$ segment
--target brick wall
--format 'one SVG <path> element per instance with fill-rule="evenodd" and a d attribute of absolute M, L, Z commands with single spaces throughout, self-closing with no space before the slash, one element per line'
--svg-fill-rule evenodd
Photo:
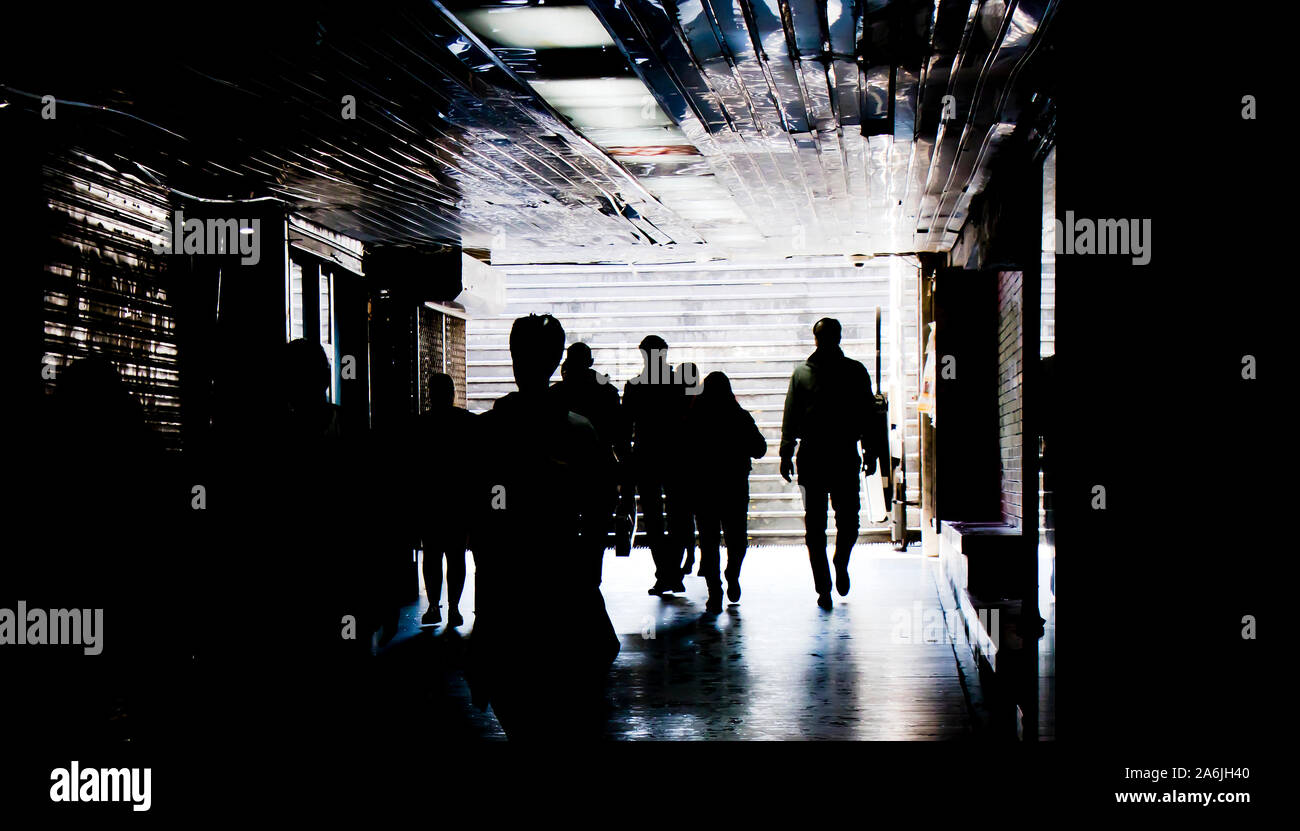
<path fill-rule="evenodd" d="M 1001 466 L 1001 513 L 1004 521 L 1017 527 L 1023 527 L 1023 424 L 1022 413 L 1024 372 L 1023 361 L 1024 329 L 1023 299 L 1024 295 L 1023 271 L 1005 271 L 998 274 L 999 342 L 998 350 L 999 416 L 999 446 Z"/>

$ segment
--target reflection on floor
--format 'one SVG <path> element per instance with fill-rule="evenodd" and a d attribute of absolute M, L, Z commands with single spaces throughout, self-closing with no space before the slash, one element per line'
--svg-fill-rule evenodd
<path fill-rule="evenodd" d="M 742 600 L 716 617 L 703 616 L 707 591 L 701 577 L 686 578 L 687 594 L 658 598 L 646 595 L 653 571 L 648 551 L 638 549 L 625 559 L 606 554 L 602 589 L 623 648 L 612 671 L 610 696 L 615 708 L 606 734 L 612 739 L 719 739 L 742 740 L 850 739 L 924 740 L 969 738 L 974 728 L 931 571 L 935 564 L 917 552 L 897 553 L 888 545 L 860 545 L 851 563 L 852 591 L 827 613 L 817 607 L 805 548 L 784 546 L 751 549 L 744 566 Z M 466 636 L 473 632 L 473 568 L 461 606 L 467 624 L 458 630 L 418 628 L 425 601 L 406 607 L 400 632 L 379 654 L 386 678 L 408 691 L 424 723 L 419 728 L 445 738 L 499 739 L 504 737 L 491 714 L 473 710 L 459 667 Z M 545 640 L 563 638 L 564 595 L 562 589 L 538 596 L 536 631 L 520 633 L 520 648 L 546 648 Z"/>

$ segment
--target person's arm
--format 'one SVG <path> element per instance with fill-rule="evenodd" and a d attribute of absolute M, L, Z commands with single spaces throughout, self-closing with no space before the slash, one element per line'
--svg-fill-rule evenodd
<path fill-rule="evenodd" d="M 756 422 L 752 414 L 747 411 L 742 410 L 748 422 L 749 442 L 749 456 L 755 459 L 761 458 L 765 455 L 767 447 L 767 442 Z"/>
<path fill-rule="evenodd" d="M 629 380 L 625 385 L 619 408 L 620 424 L 623 445 L 626 455 L 621 458 L 618 483 L 620 492 L 618 512 L 622 515 L 629 517 L 635 514 L 635 494 L 634 473 L 632 461 L 634 432 L 634 409 L 635 397 L 632 391 L 633 385 Z"/>
<path fill-rule="evenodd" d="M 780 454 L 782 458 L 792 458 L 801 432 L 801 401 L 802 397 L 798 369 L 791 376 L 784 405 L 781 435 Z"/>

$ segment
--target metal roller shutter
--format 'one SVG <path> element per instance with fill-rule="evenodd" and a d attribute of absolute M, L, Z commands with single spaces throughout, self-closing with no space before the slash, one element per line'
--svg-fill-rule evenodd
<path fill-rule="evenodd" d="M 165 256 L 153 250 L 163 242 L 170 209 L 166 190 L 115 170 L 109 163 L 76 149 L 48 157 L 42 171 L 42 194 L 49 211 L 51 240 L 42 275 L 45 363 L 54 370 L 46 378 L 47 393 L 53 390 L 60 369 L 80 357 L 98 353 L 111 361 L 140 402 L 147 420 L 170 450 L 180 448 L 181 412 L 177 340 Z"/>

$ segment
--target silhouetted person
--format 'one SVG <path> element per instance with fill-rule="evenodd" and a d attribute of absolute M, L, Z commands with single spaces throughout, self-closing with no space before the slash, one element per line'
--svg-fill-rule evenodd
<path fill-rule="evenodd" d="M 562 380 L 552 385 L 552 394 L 571 411 L 587 418 L 600 436 L 622 460 L 630 454 L 630 443 L 627 428 L 623 423 L 619 395 L 608 376 L 594 370 L 591 349 L 586 343 L 576 342 L 569 347 L 567 356 L 560 368 Z"/>
<path fill-rule="evenodd" d="M 444 373 L 432 372 L 428 380 L 432 408 L 418 418 L 415 438 L 419 462 L 416 468 L 416 492 L 420 500 L 414 507 L 424 551 L 423 571 L 429 607 L 421 619 L 424 624 L 441 623 L 442 565 L 444 558 L 447 564 L 448 628 L 464 625 L 459 606 L 466 579 L 466 556 L 469 502 L 464 485 L 467 467 L 474 462 L 470 451 L 474 440 L 474 415 L 454 405 L 455 387 L 453 379 Z"/>
<path fill-rule="evenodd" d="M 167 497 L 178 490 L 168 479 L 167 460 L 141 406 L 113 364 L 102 355 L 90 355 L 58 369 L 53 394 L 44 397 L 38 435 L 27 437 L 33 448 L 10 461 L 12 518 L 18 529 L 18 541 L 1 554 L 5 567 L 0 576 L 0 608 L 15 610 L 19 600 L 33 610 L 78 610 L 73 616 L 81 624 L 81 610 L 101 610 L 95 632 L 98 654 L 85 654 L 91 632 L 76 626 L 81 642 L 68 645 L 0 646 L 0 674 L 5 680 L 0 696 L 9 739 L 28 733 L 56 753 L 66 752 L 65 739 L 78 747 L 145 738 L 159 702 L 160 683 L 169 682 L 176 669 L 174 644 L 184 636 L 160 616 L 160 598 L 148 588 L 172 577 L 175 538 Z M 40 637 L 54 639 L 57 627 L 52 613 Z M 8 636 L 29 627 L 30 619 L 18 618 Z"/>
<path fill-rule="evenodd" d="M 327 399 L 331 383 L 329 362 L 322 346 L 304 339 L 295 339 L 285 345 L 282 356 L 280 381 L 284 394 L 283 426 L 285 437 L 304 444 L 323 446 L 342 437 L 342 410 Z"/>
<path fill-rule="evenodd" d="M 696 522 L 693 449 L 688 437 L 686 421 L 701 389 L 703 379 L 696 363 L 685 362 L 676 369 L 675 380 L 682 385 L 683 395 L 680 419 L 679 440 L 675 442 L 671 472 L 676 480 L 673 490 L 680 495 L 680 518 L 670 538 L 671 557 L 681 564 L 680 571 L 682 579 L 689 576 L 695 564 L 696 534 Z"/>
<path fill-rule="evenodd" d="M 748 479 L 752 458 L 760 458 L 766 453 L 766 441 L 751 415 L 737 402 L 727 376 L 721 372 L 713 372 L 704 381 L 702 390 L 692 403 L 687 421 L 688 445 L 692 452 L 691 474 L 693 483 L 695 515 L 700 547 L 700 574 L 705 578 L 709 593 L 707 607 L 709 613 L 721 612 L 722 605 L 722 586 L 720 577 L 719 528 L 725 537 L 728 556 L 726 572 L 728 599 L 737 603 L 741 595 L 739 576 L 747 545 Z"/>
<path fill-rule="evenodd" d="M 647 592 L 652 595 L 685 591 L 682 575 L 681 540 L 687 500 L 681 489 L 683 480 L 676 470 L 680 455 L 678 449 L 685 398 L 684 391 L 667 361 L 667 344 L 661 337 L 651 335 L 644 338 L 639 346 L 644 362 L 643 372 L 626 383 L 623 398 L 626 420 L 632 431 L 631 474 L 640 502 L 647 540 L 656 566 L 655 584 Z M 629 510 L 629 494 L 625 494 L 625 510 Z"/>
<path fill-rule="evenodd" d="M 265 529 L 274 546 L 263 553 L 265 584 L 255 588 L 271 622 L 280 618 L 285 604 L 295 604 L 293 636 L 282 649 L 269 652 L 267 673 L 285 680 L 279 705 L 288 709 L 309 728 L 313 707 L 318 706 L 333 720 L 359 715 L 356 702 L 348 701 L 356 675 L 355 663 L 369 657 L 370 635 L 381 617 L 383 572 L 360 536 L 371 525 L 371 495 L 381 483 L 365 463 L 366 431 L 328 398 L 332 370 L 321 344 L 297 338 L 281 348 L 278 383 L 283 395 L 273 422 L 274 527 Z"/>
<path fill-rule="evenodd" d="M 630 455 L 630 441 L 620 405 L 618 392 L 608 377 L 595 371 L 590 346 L 579 341 L 569 347 L 568 354 L 561 368 L 562 380 L 551 386 L 551 393 L 564 408 L 588 419 L 603 442 L 609 446 L 620 468 L 628 463 Z M 617 503 L 615 492 L 607 513 L 606 528 L 598 547 L 590 553 L 592 579 L 600 586 L 605 544 Z M 616 481 L 624 481 L 621 474 Z"/>
<path fill-rule="evenodd" d="M 124 622 L 143 625 L 140 588 L 154 578 L 152 556 L 156 554 L 146 524 L 159 522 L 159 480 L 164 460 L 161 443 L 145 421 L 143 409 L 112 363 L 101 355 L 94 355 L 78 359 L 58 374 L 45 446 L 50 504 L 63 515 L 55 519 L 62 555 L 40 552 L 52 569 L 45 574 L 62 595 L 66 590 L 88 606 L 111 604 L 105 613 L 118 631 L 118 656 L 131 638 L 145 639 L 144 628 L 127 636 Z"/>
<path fill-rule="evenodd" d="M 361 663 L 370 658 L 370 630 L 378 615 L 378 576 L 371 547 L 362 538 L 375 534 L 374 504 L 384 504 L 391 495 L 368 467 L 369 432 L 366 424 L 330 402 L 331 368 L 321 344 L 308 340 L 265 343 L 231 328 L 222 347 L 240 356 L 239 371 L 228 370 L 214 379 L 212 465 L 198 481 L 207 487 L 207 509 L 189 512 L 210 536 L 196 589 L 204 596 L 192 626 L 204 632 L 206 648 L 197 654 L 196 669 L 216 706 L 196 714 L 196 728 L 210 741 L 265 735 L 270 730 L 304 739 L 319 736 L 324 723 L 337 738 L 367 711 L 356 697 L 361 691 Z"/>
<path fill-rule="evenodd" d="M 343 410 L 329 401 L 330 366 L 321 344 L 298 338 L 284 345 L 280 365 L 280 386 L 284 393 L 276 433 L 284 470 L 285 504 L 291 508 L 284 518 L 291 540 L 276 566 L 274 590 L 285 591 L 305 577 L 305 583 L 315 595 L 308 602 L 343 614 L 348 605 L 343 594 L 353 587 L 347 557 L 350 552 L 343 550 L 336 526 L 348 507 L 342 491 L 353 460 L 348 442 L 355 438 L 344 422 Z M 337 617 L 330 616 L 317 636 L 337 640 Z"/>
<path fill-rule="evenodd" d="M 559 363 L 564 347 L 564 329 L 551 315 L 516 319 L 509 340 L 518 391 L 498 399 L 492 410 L 478 417 L 481 463 L 475 469 L 471 539 L 476 561 L 476 622 L 471 638 L 467 676 L 476 705 L 491 708 L 510 738 L 598 738 L 605 716 L 604 686 L 619 645 L 598 587 L 588 580 L 565 586 L 563 619 L 545 629 L 538 625 L 538 594 L 551 592 L 563 575 L 576 573 L 579 560 L 603 537 L 615 484 L 612 454 L 587 419 L 566 409 L 548 390 L 547 381 Z"/>
<path fill-rule="evenodd" d="M 874 471 L 876 449 L 870 446 L 870 419 L 874 394 L 870 377 L 864 365 L 845 356 L 840 348 L 841 326 L 835 319 L 823 318 L 812 327 L 817 349 L 792 374 L 783 414 L 780 473 L 788 483 L 796 467 L 805 506 L 806 539 L 819 605 L 826 610 L 832 608 L 830 573 L 826 557 L 826 517 L 828 496 L 834 508 L 836 528 L 835 566 L 837 591 L 843 596 L 849 591 L 848 563 L 851 551 L 858 535 L 860 504 L 859 470 Z M 860 444 L 864 455 L 857 453 Z"/>

